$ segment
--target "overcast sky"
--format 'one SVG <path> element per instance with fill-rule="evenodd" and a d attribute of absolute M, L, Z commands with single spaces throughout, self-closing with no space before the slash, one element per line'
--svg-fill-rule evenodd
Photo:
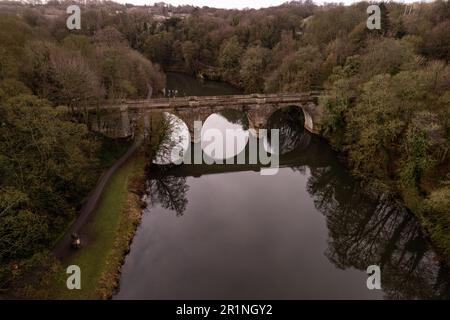
<path fill-rule="evenodd" d="M 176 6 L 179 5 L 188 4 L 197 6 L 201 7 L 206 6 L 220 8 L 235 8 L 240 9 L 248 7 L 249 8 L 259 8 L 280 5 L 288 0 L 164 0 L 163 2 L 171 4 Z M 116 0 L 117 2 L 124 3 L 130 3 L 138 5 L 151 4 L 161 1 L 147 0 Z M 314 2 L 320 4 L 324 2 L 340 2 L 348 4 L 358 1 L 350 0 L 337 0 L 333 1 L 327 0 L 314 0 Z M 397 0 L 397 2 L 412 2 L 412 0 Z"/>

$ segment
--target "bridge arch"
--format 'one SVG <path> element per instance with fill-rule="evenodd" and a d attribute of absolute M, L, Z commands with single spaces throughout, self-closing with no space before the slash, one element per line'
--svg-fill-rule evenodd
<path fill-rule="evenodd" d="M 219 161 L 231 159 L 242 154 L 245 150 L 249 140 L 250 128 L 248 116 L 245 110 L 240 110 L 236 108 L 225 108 L 221 110 L 211 113 L 202 125 L 201 135 L 202 137 L 201 146 L 203 151 L 211 158 Z M 214 151 L 214 156 L 210 153 Z"/>
<path fill-rule="evenodd" d="M 172 110 L 163 111 L 159 110 L 153 110 L 140 113 L 135 115 L 134 120 L 135 124 L 143 128 L 142 133 L 150 138 L 153 134 L 160 135 L 156 132 L 150 132 L 153 130 L 159 130 L 158 124 L 164 121 L 172 128 L 170 139 L 166 147 L 163 145 L 162 151 L 155 155 L 154 163 L 159 164 L 164 164 L 175 163 L 179 160 L 177 156 L 179 150 L 184 155 L 188 152 L 192 152 L 190 143 L 199 144 L 205 156 L 214 161 L 227 161 L 238 156 L 242 156 L 248 143 L 249 133 L 249 122 L 246 112 L 238 109 L 224 108 L 220 110 L 213 110 L 198 112 L 199 110 L 186 109 L 179 112 Z M 201 122 L 202 127 L 194 126 L 195 121 Z M 231 138 L 232 143 L 226 143 L 228 138 Z M 185 144 L 187 138 L 189 145 Z M 213 128 L 210 132 L 205 131 Z M 178 159 L 173 160 L 174 157 Z"/>
<path fill-rule="evenodd" d="M 281 104 L 265 105 L 260 105 L 250 106 L 247 110 L 249 119 L 251 123 L 251 127 L 255 129 L 265 129 L 267 120 L 278 110 L 284 109 L 288 108 L 293 107 L 301 109 L 303 113 L 304 119 L 303 125 L 305 129 L 312 133 L 318 133 L 319 127 L 316 123 L 317 119 L 311 111 L 317 106 L 313 105 L 301 104 L 293 103 L 285 103 Z"/>
<path fill-rule="evenodd" d="M 279 146 L 280 154 L 284 154 L 294 150 L 295 149 L 303 149 L 307 148 L 311 140 L 311 136 L 307 127 L 309 125 L 307 121 L 311 121 L 311 117 L 304 108 L 296 105 L 289 105 L 277 109 L 267 118 L 266 127 L 268 130 L 273 129 L 279 129 Z"/>
<path fill-rule="evenodd" d="M 302 109 L 304 116 L 305 120 L 304 121 L 304 125 L 305 129 L 306 129 L 311 132 L 314 132 L 314 124 L 312 116 L 310 114 L 305 108 L 301 107 L 300 108 Z"/>
<path fill-rule="evenodd" d="M 153 159 L 153 163 L 161 165 L 163 164 L 180 163 L 184 158 L 190 147 L 191 139 L 189 130 L 185 122 L 174 114 L 166 111 L 156 118 L 158 123 L 152 123 L 154 119 L 150 117 L 148 113 L 144 115 L 144 136 L 148 134 L 151 136 L 156 133 L 157 140 L 161 138 L 161 129 L 169 128 L 168 134 L 162 137 L 164 140 L 155 142 L 159 144 L 159 148 L 154 155 Z M 155 128 L 159 132 L 151 132 L 154 125 L 159 126 Z"/>
<path fill-rule="evenodd" d="M 290 103 L 292 104 L 285 104 L 279 105 L 277 109 L 274 112 L 275 113 L 276 111 L 285 109 L 290 108 L 297 108 L 301 110 L 302 110 L 303 116 L 304 118 L 303 125 L 305 129 L 312 133 L 314 133 L 316 130 L 314 123 L 313 117 L 310 110 L 311 110 L 311 106 L 306 105 L 302 104 Z M 273 113 L 272 114 L 268 117 L 272 116 Z M 315 104 L 314 107 L 315 109 Z"/>

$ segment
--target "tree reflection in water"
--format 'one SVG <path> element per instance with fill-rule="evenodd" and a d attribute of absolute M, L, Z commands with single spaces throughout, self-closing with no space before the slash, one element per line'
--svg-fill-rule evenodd
<path fill-rule="evenodd" d="M 354 268 L 365 271 L 369 265 L 380 265 L 382 288 L 386 298 L 397 299 L 429 299 L 450 298 L 450 290 L 449 267 L 439 261 L 437 256 L 430 247 L 416 219 L 403 207 L 391 199 L 371 194 L 358 182 L 353 179 L 337 160 L 330 148 L 314 138 L 304 144 L 305 134 L 303 128 L 299 128 L 302 116 L 299 109 L 289 109 L 272 116 L 268 123 L 269 128 L 280 128 L 280 143 L 284 156 L 279 157 L 281 161 L 295 152 L 301 155 L 296 163 L 288 165 L 296 174 L 309 175 L 307 187 L 309 194 L 313 197 L 316 208 L 325 216 L 328 230 L 328 247 L 325 253 L 331 263 L 341 269 Z M 178 216 L 182 216 L 188 203 L 186 177 L 175 173 L 181 167 L 152 165 L 148 182 L 148 195 L 152 205 L 159 203 L 162 207 L 175 211 Z M 237 115 L 232 120 L 239 121 Z"/>
<path fill-rule="evenodd" d="M 302 109 L 294 106 L 281 109 L 279 109 L 272 114 L 267 121 L 266 127 L 268 131 L 268 144 L 270 145 L 271 138 L 270 134 L 272 129 L 279 129 L 279 154 L 285 154 L 294 151 L 299 151 L 307 148 L 311 140 L 311 136 L 304 128 L 304 115 Z"/>
<path fill-rule="evenodd" d="M 345 269 L 353 267 L 364 271 L 370 265 L 380 265 L 383 291 L 388 299 L 423 299 L 450 298 L 449 267 L 439 262 L 436 255 L 429 246 L 416 219 L 405 209 L 391 200 L 382 196 L 376 197 L 364 192 L 360 184 L 348 178 L 342 177 L 334 173 L 342 171 L 328 167 L 312 169 L 310 178 L 308 182 L 308 191 L 314 198 L 316 208 L 326 216 L 329 233 L 329 243 L 326 255 L 338 268 Z"/>
<path fill-rule="evenodd" d="M 157 171 L 156 175 L 152 174 L 150 178 L 147 182 L 147 194 L 150 199 L 150 205 L 153 206 L 158 203 L 164 208 L 175 211 L 178 216 L 182 216 L 186 208 L 188 202 L 186 194 L 190 187 L 186 183 L 186 177 L 182 177 L 170 175 L 165 175 L 164 172 L 168 169 L 160 166 L 151 166 L 152 170 Z"/>

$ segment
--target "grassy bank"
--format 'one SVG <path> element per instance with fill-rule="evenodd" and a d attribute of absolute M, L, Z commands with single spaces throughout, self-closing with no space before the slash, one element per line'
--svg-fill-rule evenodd
<path fill-rule="evenodd" d="M 127 161 L 113 176 L 106 187 L 97 208 L 82 231 L 83 248 L 74 252 L 60 262 L 44 260 L 42 270 L 35 274 L 35 279 L 15 293 L 16 296 L 24 298 L 57 299 L 105 299 L 110 298 L 117 286 L 124 257 L 128 250 L 141 216 L 141 195 L 145 179 L 145 167 L 146 161 L 144 156 L 138 152 Z M 69 265 L 78 265 L 81 270 L 81 290 L 68 290 L 66 286 L 67 275 L 66 270 Z"/>
<path fill-rule="evenodd" d="M 96 211 L 87 225 L 85 231 L 87 238 L 84 247 L 63 261 L 59 269 L 63 272 L 68 265 L 78 265 L 81 269 L 81 280 L 82 286 L 81 290 L 67 290 L 66 285 L 66 276 L 65 272 L 55 282 L 54 298 L 69 299 L 104 299 L 110 297 L 117 284 L 124 255 L 129 249 L 129 245 L 140 219 L 141 212 L 140 201 L 140 192 L 142 188 L 144 176 L 145 160 L 143 156 L 135 155 L 123 167 L 119 169 L 108 184 Z"/>
<path fill-rule="evenodd" d="M 102 173 L 104 173 L 117 161 L 123 156 L 132 145 L 132 141 L 128 138 L 111 138 L 97 133 L 93 133 L 95 139 L 99 142 L 100 146 L 98 153 L 98 171 L 95 176 L 92 180 L 92 184 L 89 184 L 90 189 L 95 189 L 95 182 L 99 183 L 98 182 L 100 178 Z M 53 242 L 53 247 L 63 238 L 66 232 L 77 218 L 77 216 L 75 216 L 66 222 L 66 227 L 62 230 L 60 234 Z M 90 195 L 89 193 L 83 195 L 84 200 L 80 202 L 77 208 L 79 210 L 82 204 Z"/>

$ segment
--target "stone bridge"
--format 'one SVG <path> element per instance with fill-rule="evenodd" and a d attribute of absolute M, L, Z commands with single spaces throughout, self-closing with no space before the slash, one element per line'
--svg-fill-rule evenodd
<path fill-rule="evenodd" d="M 147 117 L 142 117 L 151 112 L 169 112 L 175 115 L 185 122 L 192 134 L 193 132 L 194 121 L 200 121 L 204 122 L 211 114 L 226 110 L 236 110 L 244 112 L 248 117 L 250 129 L 256 129 L 264 128 L 268 119 L 276 110 L 287 107 L 296 106 L 303 110 L 305 122 L 304 127 L 312 133 L 319 134 L 321 127 L 321 121 L 323 112 L 318 103 L 318 98 L 321 92 L 307 92 L 309 93 L 287 94 L 260 94 L 240 95 L 218 96 L 199 96 L 168 98 L 161 98 L 145 100 L 125 100 L 118 104 L 101 106 L 100 109 L 110 113 L 120 114 L 120 125 L 123 135 L 127 135 L 131 132 L 130 128 L 142 118 L 146 121 Z"/>

